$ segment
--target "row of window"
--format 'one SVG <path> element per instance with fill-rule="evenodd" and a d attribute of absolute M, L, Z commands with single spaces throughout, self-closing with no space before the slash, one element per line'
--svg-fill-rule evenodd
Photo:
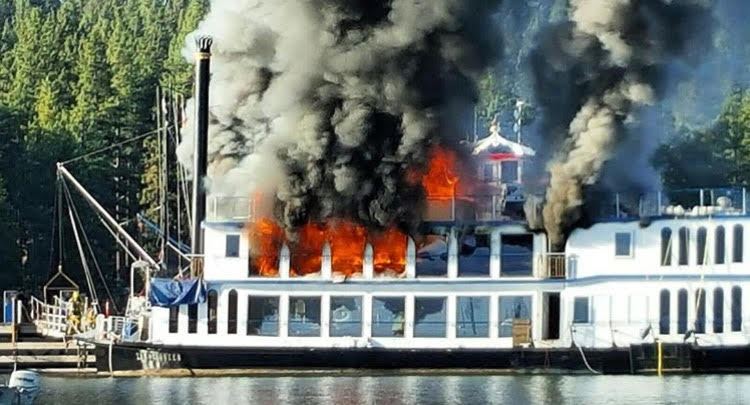
<path fill-rule="evenodd" d="M 659 334 L 666 335 L 671 334 L 671 307 L 670 292 L 667 288 L 660 291 L 659 308 Z M 695 314 L 693 329 L 694 333 L 706 333 L 706 291 L 698 288 L 695 292 L 695 300 L 694 304 Z M 742 331 L 742 289 L 736 286 L 731 289 L 731 309 L 730 320 L 732 333 Z M 724 333 L 724 290 L 720 287 L 713 289 L 713 319 L 712 324 L 714 333 Z M 677 293 L 677 333 L 684 334 L 688 331 L 688 289 L 680 289 Z M 579 324 L 590 324 L 590 297 L 575 297 L 574 302 L 574 313 L 573 322 Z"/>
<path fill-rule="evenodd" d="M 458 241 L 458 277 L 486 277 L 490 276 L 491 246 L 491 237 L 489 232 L 485 233 L 473 233 L 461 236 Z M 523 276 L 532 276 L 533 268 L 533 234 L 502 234 L 500 238 L 500 249 L 501 275 L 514 277 Z M 424 239 L 424 243 L 418 246 L 415 260 L 417 277 L 434 277 L 447 276 L 449 248 L 448 234 L 430 235 Z M 239 235 L 228 234 L 226 238 L 225 257 L 236 258 L 240 256 L 240 239 Z M 249 277 L 262 276 L 260 271 L 251 258 L 249 262 Z M 304 252 L 305 258 L 312 255 L 323 254 L 316 252 Z M 278 267 L 281 258 L 275 258 Z M 294 263 L 295 257 L 289 258 Z"/>
<path fill-rule="evenodd" d="M 490 337 L 490 297 L 485 296 L 473 297 L 456 297 L 456 337 Z M 331 296 L 329 314 L 329 337 L 362 337 L 363 330 L 362 296 Z M 248 295 L 247 300 L 247 312 L 245 334 L 249 336 L 280 336 L 280 296 L 258 296 Z M 403 337 L 405 330 L 405 297 L 372 297 L 371 337 Z M 414 324 L 413 337 L 442 338 L 447 337 L 446 297 L 415 297 L 413 313 Z M 289 298 L 288 315 L 288 336 L 307 337 L 321 336 L 321 298 L 317 296 L 293 296 Z M 499 337 L 513 337 L 513 324 L 519 321 L 530 326 L 531 318 L 531 296 L 500 296 L 499 301 Z M 228 295 L 227 334 L 238 334 L 238 293 L 232 289 Z M 207 299 L 208 316 L 206 320 L 208 334 L 216 334 L 218 321 L 217 306 L 218 296 L 215 290 L 210 290 Z M 198 305 L 188 305 L 188 333 L 197 333 Z M 179 307 L 171 307 L 169 315 L 169 333 L 178 333 Z"/>
<path fill-rule="evenodd" d="M 726 232 L 724 226 L 718 226 L 715 231 L 714 235 L 713 254 L 713 264 L 724 264 L 726 256 Z M 710 257 L 707 241 L 707 230 L 704 226 L 697 229 L 696 242 L 696 263 L 700 265 L 710 264 L 709 256 Z M 689 229 L 685 227 L 681 227 L 678 231 L 677 239 L 678 251 L 677 257 L 678 265 L 688 265 L 689 259 L 689 253 L 690 233 Z M 671 228 L 663 228 L 661 232 L 661 266 L 672 266 L 673 239 Z M 732 253 L 731 258 L 733 263 L 743 263 L 743 226 L 738 224 L 732 228 Z"/>

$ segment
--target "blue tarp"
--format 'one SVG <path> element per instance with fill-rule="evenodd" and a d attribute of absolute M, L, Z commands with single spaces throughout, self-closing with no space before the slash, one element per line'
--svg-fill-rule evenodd
<path fill-rule="evenodd" d="M 186 304 L 191 304 L 202 303 L 206 301 L 206 288 L 204 283 L 201 279 L 175 280 L 167 278 L 156 278 L 151 280 L 151 290 L 149 299 L 152 306 L 165 307 L 171 307 Z"/>

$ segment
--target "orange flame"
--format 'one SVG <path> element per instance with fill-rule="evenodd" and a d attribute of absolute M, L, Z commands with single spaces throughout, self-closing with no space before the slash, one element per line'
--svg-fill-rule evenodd
<path fill-rule="evenodd" d="M 396 228 L 390 228 L 383 232 L 372 237 L 371 241 L 373 249 L 374 269 L 375 273 L 383 273 L 388 271 L 392 271 L 398 274 L 402 274 L 405 270 L 406 265 L 407 243 L 407 236 Z"/>
<path fill-rule="evenodd" d="M 326 240 L 325 229 L 321 224 L 309 223 L 299 230 L 297 240 L 289 244 L 291 258 L 290 271 L 290 275 L 295 276 L 303 276 L 320 272 L 322 264 L 322 250 Z"/>
<path fill-rule="evenodd" d="M 250 261 L 250 265 L 253 270 L 253 274 L 265 277 L 273 277 L 278 275 L 279 269 L 279 256 L 281 248 L 284 242 L 284 232 L 274 221 L 267 219 L 259 219 L 249 225 L 248 233 L 251 250 Z"/>
<path fill-rule="evenodd" d="M 329 241 L 331 249 L 331 254 L 332 272 L 346 275 L 350 275 L 362 272 L 366 240 L 367 232 L 364 227 L 347 221 L 337 221 L 329 224 L 327 231 L 327 238 Z"/>
<path fill-rule="evenodd" d="M 459 180 L 457 169 L 457 158 L 454 152 L 440 147 L 435 147 L 430 151 L 428 168 L 422 177 L 422 186 L 428 198 L 440 200 L 454 198 Z"/>

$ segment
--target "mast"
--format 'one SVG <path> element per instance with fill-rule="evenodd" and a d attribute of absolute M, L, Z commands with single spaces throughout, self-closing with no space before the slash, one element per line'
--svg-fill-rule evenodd
<path fill-rule="evenodd" d="M 158 264 L 127 232 L 88 192 L 72 175 L 60 162 L 57 166 L 58 175 L 63 177 L 69 181 L 86 200 L 118 234 L 122 236 L 130 247 L 135 251 L 140 258 L 155 268 L 158 268 Z"/>
<path fill-rule="evenodd" d="M 192 223 L 191 252 L 193 256 L 192 276 L 199 276 L 202 272 L 202 256 L 204 252 L 204 243 L 202 229 L 202 223 L 205 218 L 206 204 L 206 193 L 204 184 L 207 168 L 207 150 L 209 103 L 209 93 L 211 46 L 213 41 L 211 37 L 204 36 L 197 39 L 196 44 L 198 50 L 196 54 L 195 117 L 194 162 L 192 204 Z"/>

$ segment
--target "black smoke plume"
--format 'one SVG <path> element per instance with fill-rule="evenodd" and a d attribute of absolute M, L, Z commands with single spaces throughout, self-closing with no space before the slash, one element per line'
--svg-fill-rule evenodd
<path fill-rule="evenodd" d="M 418 221 L 423 192 L 409 177 L 410 170 L 424 168 L 429 148 L 437 143 L 451 147 L 461 137 L 457 117 L 471 107 L 477 98 L 476 79 L 498 57 L 500 40 L 491 18 L 501 0 L 211 0 L 211 10 L 196 32 L 213 36 L 215 40 L 211 89 L 211 112 L 214 118 L 209 137 L 210 190 L 213 194 L 248 195 L 258 189 L 273 200 L 275 218 L 290 230 L 308 222 L 344 217 L 372 227 L 397 225 L 408 226 Z M 180 147 L 181 161 L 189 162 L 192 139 L 188 138 Z"/>
<path fill-rule="evenodd" d="M 536 98 L 542 109 L 544 121 L 542 129 L 547 145 L 555 145 L 554 152 L 550 152 L 547 167 L 549 179 L 542 215 L 544 225 L 554 250 L 562 247 L 566 233 L 582 216 L 581 208 L 586 202 L 586 191 L 600 180 L 604 165 L 629 138 L 655 136 L 649 133 L 629 130 L 629 124 L 635 121 L 640 108 L 657 102 L 661 94 L 661 87 L 670 63 L 676 59 L 695 60 L 709 43 L 712 23 L 710 3 L 700 0 L 569 0 L 568 21 L 550 27 L 540 33 L 537 46 L 532 56 Z"/>

